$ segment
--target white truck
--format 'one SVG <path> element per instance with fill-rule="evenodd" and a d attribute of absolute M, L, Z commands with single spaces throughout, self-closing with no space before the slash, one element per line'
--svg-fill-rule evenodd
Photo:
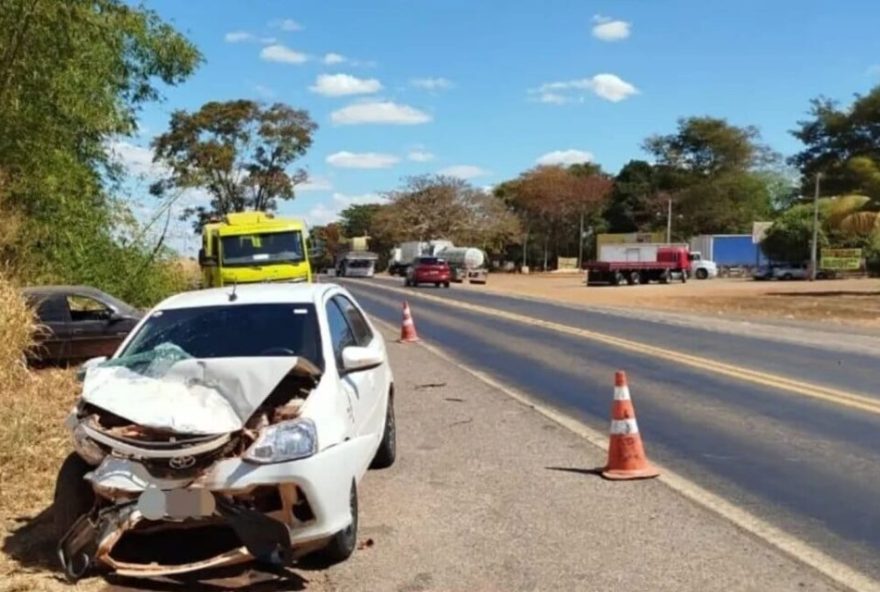
<path fill-rule="evenodd" d="M 717 277 L 718 271 L 716 264 L 712 261 L 703 259 L 700 251 L 690 251 L 687 244 L 647 243 L 622 243 L 620 244 L 608 244 L 600 246 L 599 255 L 599 262 L 652 262 L 657 260 L 658 249 L 664 247 L 680 247 L 687 248 L 690 265 L 689 276 L 702 280 Z"/>
<path fill-rule="evenodd" d="M 336 263 L 336 275 L 339 277 L 363 277 L 370 278 L 374 276 L 376 263 L 378 260 L 378 254 L 367 251 L 349 251 L 338 257 Z"/>
<path fill-rule="evenodd" d="M 450 246 L 442 249 L 435 254 L 445 260 L 449 265 L 452 271 L 452 281 L 459 283 L 466 281 L 477 284 L 486 284 L 488 275 L 486 268 L 487 257 L 482 250 L 470 247 L 458 247 Z"/>

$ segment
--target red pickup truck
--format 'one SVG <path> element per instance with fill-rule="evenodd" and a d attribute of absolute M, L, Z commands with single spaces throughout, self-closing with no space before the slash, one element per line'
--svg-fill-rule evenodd
<path fill-rule="evenodd" d="M 586 262 L 582 267 L 588 274 L 587 279 L 588 283 L 609 283 L 613 285 L 620 285 L 624 283 L 634 285 L 656 281 L 663 283 L 668 283 L 674 279 L 679 279 L 682 283 L 686 282 L 691 263 L 689 259 L 689 251 L 687 247 L 669 246 L 656 248 L 656 258 L 652 261 L 596 261 Z"/>

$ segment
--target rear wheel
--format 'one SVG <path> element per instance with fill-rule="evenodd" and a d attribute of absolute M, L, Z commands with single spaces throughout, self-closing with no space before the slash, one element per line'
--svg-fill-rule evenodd
<path fill-rule="evenodd" d="M 450 282 L 446 281 L 448 282 L 444 282 L 443 286 L 445 287 L 443 288 L 450 288 Z"/>
<path fill-rule="evenodd" d="M 330 564 L 340 563 L 348 559 L 354 551 L 356 546 L 358 527 L 358 509 L 357 486 L 353 479 L 351 486 L 350 498 L 351 524 L 345 529 L 339 532 L 331 539 L 329 543 L 320 553 L 321 557 Z"/>
<path fill-rule="evenodd" d="M 670 280 L 670 273 L 668 269 L 662 271 L 659 277 L 659 280 L 661 284 L 668 284 Z"/>
<path fill-rule="evenodd" d="M 641 282 L 641 277 L 639 271 L 634 271 L 629 274 L 628 281 L 629 285 L 639 285 Z"/>
<path fill-rule="evenodd" d="M 686 283 L 688 278 L 687 279 L 687 274 L 686 270 L 681 270 L 681 283 Z"/>
<path fill-rule="evenodd" d="M 626 280 L 625 276 L 620 272 L 618 271 L 613 274 L 611 283 L 616 286 L 622 285 Z"/>
<path fill-rule="evenodd" d="M 441 284 L 440 282 L 436 282 L 435 285 L 436 288 L 439 288 Z"/>

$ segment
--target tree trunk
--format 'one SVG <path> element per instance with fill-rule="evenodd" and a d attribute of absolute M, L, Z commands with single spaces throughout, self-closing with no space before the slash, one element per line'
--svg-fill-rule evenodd
<path fill-rule="evenodd" d="M 548 261 L 549 239 L 549 234 L 545 235 L 544 247 L 544 251 L 543 270 L 545 273 L 548 269 Z"/>
<path fill-rule="evenodd" d="M 578 239 L 578 269 L 582 269 L 583 265 L 583 250 L 584 228 L 584 214 L 582 210 L 580 217 L 580 221 Z"/>

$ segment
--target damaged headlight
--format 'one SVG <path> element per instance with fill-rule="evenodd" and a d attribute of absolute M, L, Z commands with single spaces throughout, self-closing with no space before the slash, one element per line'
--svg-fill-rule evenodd
<path fill-rule="evenodd" d="M 244 459 L 252 462 L 264 464 L 296 460 L 311 456 L 317 451 L 317 438 L 316 429 L 313 421 L 305 417 L 283 422 L 263 428 L 257 440 L 245 453 Z"/>
<path fill-rule="evenodd" d="M 82 425 L 77 425 L 74 429 L 72 434 L 74 447 L 75 450 L 83 460 L 92 465 L 96 466 L 101 464 L 106 456 L 106 452 L 95 442 L 87 435 Z"/>

